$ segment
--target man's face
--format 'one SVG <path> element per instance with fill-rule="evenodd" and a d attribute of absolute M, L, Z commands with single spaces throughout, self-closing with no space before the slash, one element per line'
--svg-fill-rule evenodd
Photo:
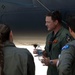
<path fill-rule="evenodd" d="M 48 29 L 48 31 L 51 31 L 55 29 L 56 25 L 55 21 L 52 20 L 51 16 L 46 16 L 45 20 L 46 22 L 45 26 L 46 25 Z"/>

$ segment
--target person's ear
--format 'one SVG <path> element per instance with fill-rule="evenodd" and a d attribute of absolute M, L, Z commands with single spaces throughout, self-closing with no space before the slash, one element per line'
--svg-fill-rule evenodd
<path fill-rule="evenodd" d="M 13 35 L 12 31 L 10 31 L 9 38 L 10 41 L 13 42 Z"/>
<path fill-rule="evenodd" d="M 56 26 L 58 24 L 58 20 L 55 20 L 54 24 L 55 23 Z"/>

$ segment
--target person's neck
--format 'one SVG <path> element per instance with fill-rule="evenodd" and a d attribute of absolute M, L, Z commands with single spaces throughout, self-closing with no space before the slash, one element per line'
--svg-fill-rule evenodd
<path fill-rule="evenodd" d="M 61 26 L 60 23 L 54 30 L 54 34 L 55 34 L 60 30 Z"/>
<path fill-rule="evenodd" d="M 72 36 L 75 40 L 75 34 L 74 34 Z"/>
<path fill-rule="evenodd" d="M 12 42 L 13 42 L 13 38 L 10 38 L 9 41 Z"/>

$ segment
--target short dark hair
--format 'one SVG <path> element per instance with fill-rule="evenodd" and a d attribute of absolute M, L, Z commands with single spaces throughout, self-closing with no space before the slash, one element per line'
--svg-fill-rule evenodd
<path fill-rule="evenodd" d="M 70 28 L 75 32 L 75 15 L 71 16 L 69 16 L 67 20 L 67 23 Z"/>
<path fill-rule="evenodd" d="M 45 15 L 47 16 L 51 16 L 53 21 L 58 20 L 59 23 L 62 23 L 62 16 L 60 12 L 58 11 L 54 11 L 53 12 L 49 12 L 49 13 Z"/>

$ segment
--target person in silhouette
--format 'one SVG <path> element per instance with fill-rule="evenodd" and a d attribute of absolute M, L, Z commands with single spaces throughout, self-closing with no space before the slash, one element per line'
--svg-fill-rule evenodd
<path fill-rule="evenodd" d="M 35 65 L 34 60 L 32 55 L 27 49 L 23 48 L 17 48 L 13 42 L 13 37 L 12 30 L 9 28 L 10 27 L 4 24 L 0 24 L 0 75 L 35 75 Z"/>

